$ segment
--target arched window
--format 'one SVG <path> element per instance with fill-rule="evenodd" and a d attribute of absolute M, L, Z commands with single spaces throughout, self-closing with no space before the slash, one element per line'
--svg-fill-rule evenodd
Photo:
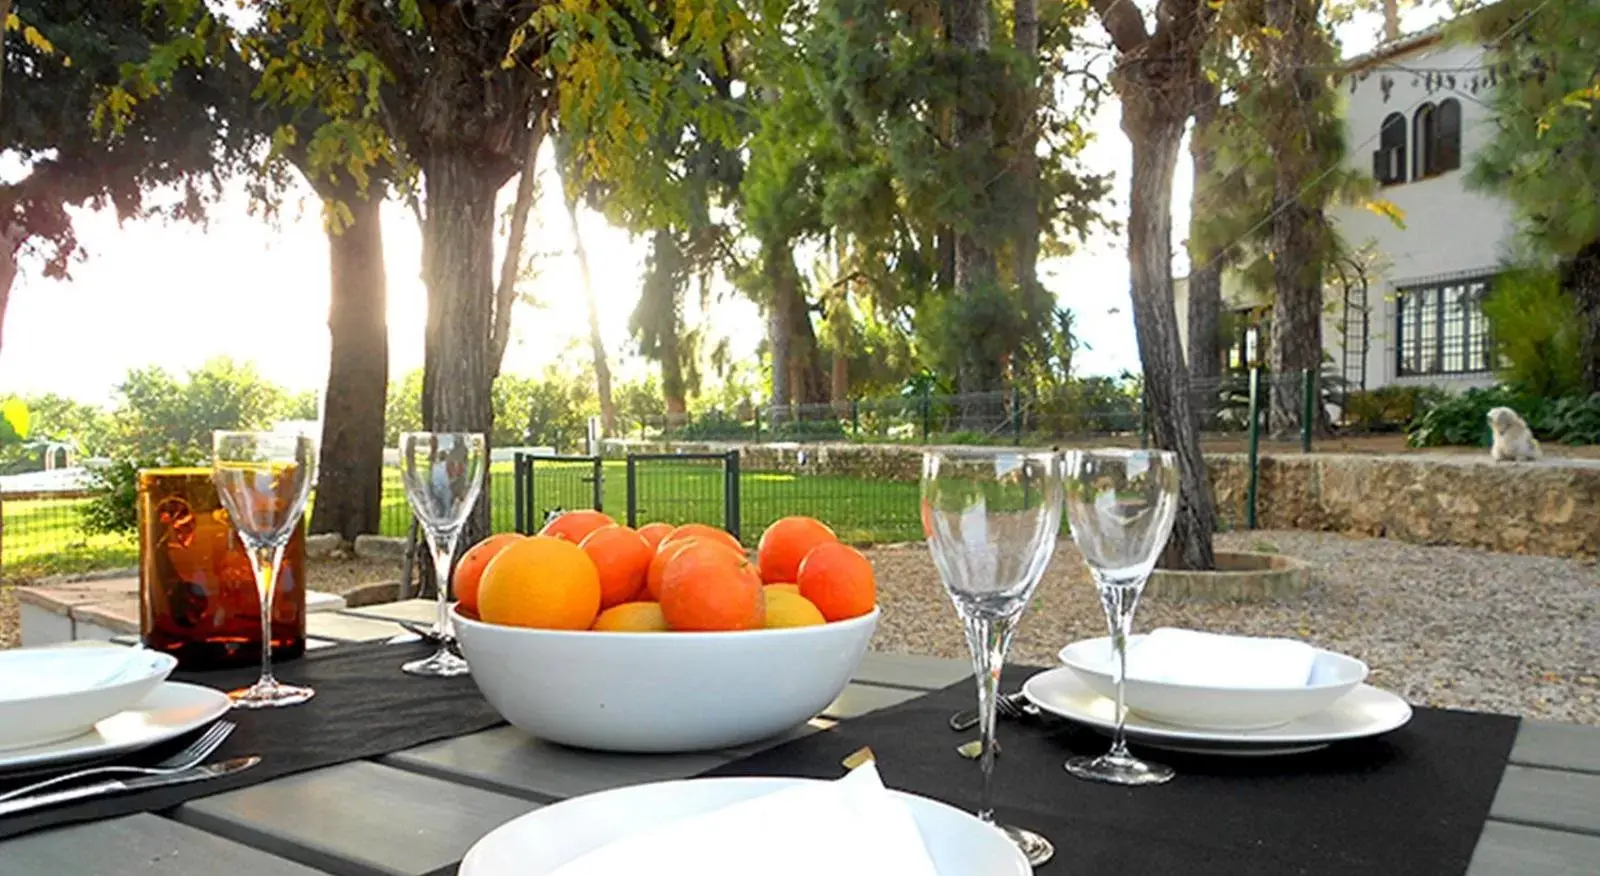
<path fill-rule="evenodd" d="M 1405 182 L 1407 174 L 1406 155 L 1407 126 L 1405 117 L 1397 112 L 1388 115 L 1381 124 L 1379 149 L 1374 153 L 1373 175 L 1380 184 L 1386 186 Z"/>
<path fill-rule="evenodd" d="M 1434 137 L 1429 154 L 1430 161 L 1429 174 L 1436 174 L 1459 168 L 1461 159 L 1461 105 L 1456 98 L 1442 100 L 1438 105 L 1433 119 Z"/>
<path fill-rule="evenodd" d="M 1424 103 L 1416 111 L 1413 118 L 1413 133 L 1414 155 L 1413 178 L 1419 180 L 1431 175 L 1434 152 L 1436 124 L 1436 107 L 1431 103 Z"/>

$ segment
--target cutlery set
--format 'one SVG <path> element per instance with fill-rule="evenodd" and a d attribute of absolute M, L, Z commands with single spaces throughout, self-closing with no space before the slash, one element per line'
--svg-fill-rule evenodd
<path fill-rule="evenodd" d="M 239 757 L 212 764 L 202 764 L 226 740 L 236 727 L 233 722 L 219 721 L 211 726 L 189 745 L 171 756 L 149 767 L 110 765 L 72 771 L 23 786 L 0 795 L 0 817 L 52 806 L 110 795 L 207 780 L 235 774 L 251 768 L 261 762 L 258 756 Z M 79 784 L 92 779 L 101 780 Z"/>

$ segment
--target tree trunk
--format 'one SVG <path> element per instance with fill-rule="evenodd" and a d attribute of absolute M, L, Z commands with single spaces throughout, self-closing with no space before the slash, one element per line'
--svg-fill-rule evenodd
<path fill-rule="evenodd" d="M 1272 243 L 1275 294 L 1269 355 L 1272 376 L 1270 424 L 1275 437 L 1288 438 L 1300 433 L 1308 388 L 1305 374 L 1311 373 L 1309 391 L 1318 399 L 1322 349 L 1322 317 L 1321 258 L 1326 220 L 1320 207 L 1306 204 L 1301 193 L 1319 171 L 1313 131 L 1303 112 L 1288 112 L 1271 146 L 1274 171 Z M 1264 22 L 1283 36 L 1271 40 L 1269 84 L 1288 107 L 1307 106 L 1315 99 L 1318 74 L 1305 69 L 1306 43 L 1315 32 L 1318 0 L 1266 0 Z"/>
<path fill-rule="evenodd" d="M 388 359 L 386 312 L 386 282 L 381 229 L 381 196 L 366 196 L 350 190 L 338 195 L 355 220 L 340 233 L 329 233 L 330 275 L 330 363 L 324 403 L 317 498 L 309 529 L 311 533 L 335 533 L 348 543 L 360 535 L 380 532 Z"/>
<path fill-rule="evenodd" d="M 1583 380 L 1587 393 L 1600 393 L 1600 239 L 1585 245 L 1563 269 L 1562 284 L 1574 298 L 1582 324 L 1582 344 Z"/>
<path fill-rule="evenodd" d="M 1014 276 L 1024 303 L 1034 312 L 1050 313 L 1049 302 L 1038 281 L 1037 270 L 1040 231 L 1039 174 L 1037 147 L 1039 138 L 1037 66 L 1038 62 L 1038 0 L 1015 0 L 1014 9 L 1013 44 L 1018 55 L 1026 59 L 1027 80 L 1022 90 L 1020 119 L 1022 128 L 1017 134 L 1017 154 L 1015 169 L 1018 214 L 1014 243 Z"/>
<path fill-rule="evenodd" d="M 982 344 L 967 343 L 961 348 L 957 376 L 958 391 L 963 397 L 961 403 L 961 429 L 971 431 L 983 431 L 991 425 L 995 415 L 987 398 L 979 395 L 998 388 L 998 363 L 990 361 Z M 984 294 L 993 294 L 997 280 L 995 254 L 982 229 L 958 230 L 954 237 L 954 293 L 971 304 Z M 991 42 L 988 0 L 951 0 L 949 26 L 950 43 L 963 54 L 975 59 L 989 55 Z M 992 155 L 995 140 L 990 108 L 964 103 L 956 111 L 954 149 Z"/>
<path fill-rule="evenodd" d="M 426 430 L 440 432 L 476 432 L 491 436 L 493 428 L 492 384 L 496 369 L 490 342 L 494 325 L 495 294 L 493 249 L 495 196 L 504 177 L 486 169 L 470 154 L 444 153 L 427 157 L 423 164 L 426 204 L 424 276 L 428 289 L 427 347 L 423 383 L 423 419 Z M 463 547 L 480 541 L 490 530 L 489 478 L 457 543 Z"/>
<path fill-rule="evenodd" d="M 1217 88 L 1207 83 L 1200 98 L 1191 139 L 1191 157 L 1194 180 L 1192 189 L 1189 250 L 1191 269 L 1188 280 L 1187 328 L 1190 380 L 1197 399 L 1215 397 L 1222 368 L 1222 349 L 1221 326 L 1223 257 L 1218 248 L 1200 248 L 1195 241 L 1197 229 L 1207 212 L 1210 193 L 1207 184 L 1214 172 L 1216 152 L 1207 135 L 1220 105 L 1220 94 Z"/>
<path fill-rule="evenodd" d="M 771 395 L 770 404 L 775 410 L 793 404 L 794 398 L 790 378 L 790 334 L 788 330 L 786 309 L 779 300 L 775 284 L 769 284 L 770 299 L 767 316 L 771 379 Z"/>
<path fill-rule="evenodd" d="M 791 248 L 787 243 L 770 248 L 765 258 L 764 268 L 771 296 L 769 326 L 773 348 L 774 404 L 813 404 L 823 400 L 827 385 L 822 373 L 821 355 Z"/>
<path fill-rule="evenodd" d="M 590 266 L 578 220 L 576 198 L 567 198 L 566 203 L 570 229 L 578 262 L 586 302 L 590 341 L 594 366 L 598 399 L 601 410 L 603 436 L 612 436 L 616 429 L 616 411 L 612 396 L 611 375 L 601 332 L 596 299 L 594 293 Z"/>
<path fill-rule="evenodd" d="M 9 303 L 9 299 L 19 268 L 18 256 L 21 246 L 27 235 L 20 226 L 8 223 L 0 234 L 0 346 L 3 346 L 5 319 Z"/>
<path fill-rule="evenodd" d="M 1214 504 L 1189 393 L 1189 380 L 1179 340 L 1171 280 L 1171 202 L 1173 177 L 1186 117 L 1166 110 L 1162 94 L 1135 94 L 1132 100 L 1127 93 L 1142 87 L 1136 82 L 1123 93 L 1122 127 L 1132 143 L 1132 163 L 1129 232 L 1133 315 L 1156 446 L 1177 454 L 1182 480 L 1178 514 L 1161 565 L 1166 568 L 1209 569 L 1214 567 L 1212 536 L 1215 526 Z"/>

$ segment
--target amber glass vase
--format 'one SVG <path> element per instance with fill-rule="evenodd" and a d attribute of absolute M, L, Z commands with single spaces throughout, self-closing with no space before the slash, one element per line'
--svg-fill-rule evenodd
<path fill-rule="evenodd" d="M 209 467 L 144 469 L 139 473 L 137 499 L 140 548 L 141 633 L 144 646 L 173 654 L 185 670 L 257 665 L 261 655 L 261 608 L 249 556 L 237 537 L 218 498 Z M 275 588 L 271 619 L 273 660 L 298 658 L 304 651 L 306 607 L 304 526 L 300 524 L 287 546 Z"/>

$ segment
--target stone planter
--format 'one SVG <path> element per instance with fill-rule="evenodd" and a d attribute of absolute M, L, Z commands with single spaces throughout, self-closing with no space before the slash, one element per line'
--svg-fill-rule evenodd
<path fill-rule="evenodd" d="M 1216 571 L 1186 571 L 1156 570 L 1146 584 L 1144 597 L 1171 601 L 1209 602 L 1214 601 L 1265 602 L 1298 596 L 1306 591 L 1312 581 L 1309 564 L 1291 557 L 1265 553 L 1216 551 Z"/>

